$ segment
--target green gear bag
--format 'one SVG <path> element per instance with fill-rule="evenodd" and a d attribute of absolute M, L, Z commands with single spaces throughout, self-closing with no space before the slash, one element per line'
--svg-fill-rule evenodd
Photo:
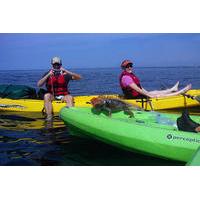
<path fill-rule="evenodd" d="M 33 99 L 37 98 L 37 96 L 35 88 L 30 87 L 25 85 L 14 85 L 10 84 L 8 85 L 4 84 L 6 85 L 0 85 L 0 98 L 4 98 L 17 99 Z"/>

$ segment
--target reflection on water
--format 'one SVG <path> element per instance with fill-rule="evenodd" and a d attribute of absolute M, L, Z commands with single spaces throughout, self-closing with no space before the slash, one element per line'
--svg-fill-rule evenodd
<path fill-rule="evenodd" d="M 65 144 L 70 141 L 70 137 L 63 122 L 57 116 L 51 123 L 47 123 L 42 115 L 38 118 L 32 114 L 32 118 L 26 114 L 23 116 L 19 116 L 12 113 L 1 113 L 0 118 L 0 165 L 55 165 L 59 163 L 61 159 L 61 156 L 59 151 L 61 143 Z"/>
<path fill-rule="evenodd" d="M 61 143 L 65 144 L 70 142 L 70 136 L 65 132 L 67 132 L 66 128 L 57 128 L 48 130 L 47 129 L 33 130 L 15 131 L 5 130 L 1 130 L 1 135 L 0 142 L 1 140 L 0 151 L 0 165 L 7 165 L 10 163 L 12 166 L 13 160 L 16 161 L 18 160 L 23 163 L 26 165 L 26 162 L 24 163 L 25 160 L 33 163 L 33 165 L 56 165 L 61 160 L 61 156 L 59 151 L 60 147 L 59 147 Z"/>
<path fill-rule="evenodd" d="M 17 131 L 21 130 L 34 129 L 48 129 L 61 127 L 65 127 L 65 126 L 58 116 L 54 116 L 54 120 L 49 122 L 45 121 L 45 117 L 40 113 L 25 113 L 5 112 L 1 112 L 0 119 L 0 129 L 17 130 Z"/>
<path fill-rule="evenodd" d="M 63 159 L 61 165 L 74 165 L 81 166 L 85 165 L 96 166 L 161 166 L 180 165 L 184 165 L 184 163 L 175 161 L 171 161 L 144 155 L 131 152 L 120 149 L 95 140 L 83 138 L 73 138 L 73 136 L 71 142 L 67 145 L 63 145 L 64 150 Z"/>

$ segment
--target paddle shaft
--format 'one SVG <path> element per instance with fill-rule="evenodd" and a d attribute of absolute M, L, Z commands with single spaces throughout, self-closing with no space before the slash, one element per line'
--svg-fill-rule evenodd
<path fill-rule="evenodd" d="M 194 96 L 187 94 L 181 94 L 184 96 L 188 98 L 192 98 L 190 99 L 197 100 L 199 103 L 200 101 L 200 96 Z"/>

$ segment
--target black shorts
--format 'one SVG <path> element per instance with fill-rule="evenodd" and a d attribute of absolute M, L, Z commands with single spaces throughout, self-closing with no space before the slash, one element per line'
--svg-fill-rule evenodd
<path fill-rule="evenodd" d="M 144 95 L 141 94 L 137 96 L 134 96 L 130 94 L 131 95 L 126 95 L 124 96 L 126 100 L 127 99 L 147 99 L 148 97 Z"/>

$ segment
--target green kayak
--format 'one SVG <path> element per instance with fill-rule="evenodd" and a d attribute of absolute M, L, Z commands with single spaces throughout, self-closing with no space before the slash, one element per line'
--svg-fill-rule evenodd
<path fill-rule="evenodd" d="M 179 131 L 176 125 L 176 119 L 181 115 L 169 114 L 161 114 L 156 112 L 134 111 L 134 117 L 131 118 L 123 112 L 112 113 L 112 116 L 110 117 L 103 113 L 97 114 L 90 108 L 78 108 L 74 107 L 72 108 L 63 108 L 60 112 L 60 116 L 67 126 L 74 128 L 81 134 L 100 140 L 109 144 L 117 146 L 121 148 L 146 154 L 149 154 L 158 157 L 181 161 L 188 162 L 193 156 L 200 145 L 200 134 L 196 134 L 191 132 Z M 200 118 L 197 116 L 192 116 L 192 119 L 199 123 L 200 123 Z M 165 119 L 163 123 L 161 119 Z"/>

